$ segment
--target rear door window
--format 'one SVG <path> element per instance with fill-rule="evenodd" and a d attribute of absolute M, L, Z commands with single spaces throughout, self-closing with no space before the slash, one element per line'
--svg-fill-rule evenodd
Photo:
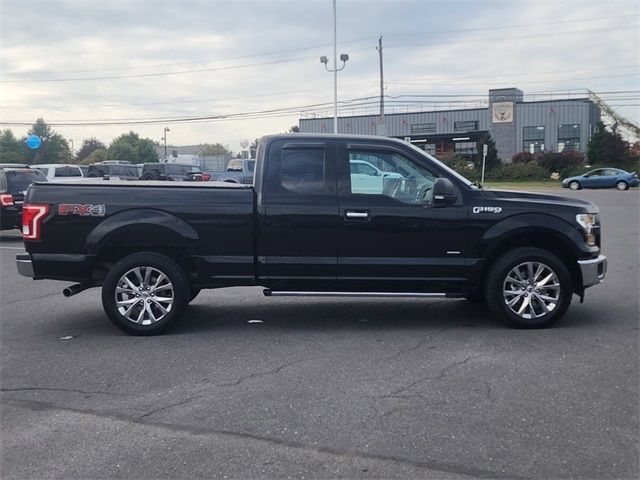
<path fill-rule="evenodd" d="M 323 149 L 283 149 L 281 160 L 281 186 L 289 191 L 301 194 L 311 194 L 324 193 L 327 191 L 325 175 L 325 157 Z"/>

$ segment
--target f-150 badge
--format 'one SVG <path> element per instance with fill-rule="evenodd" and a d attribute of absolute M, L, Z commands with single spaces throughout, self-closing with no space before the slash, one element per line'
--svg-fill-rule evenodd
<path fill-rule="evenodd" d="M 105 216 L 106 210 L 105 205 L 81 204 L 60 204 L 58 207 L 58 214 L 62 216 L 70 215 L 89 216 L 101 217 Z"/>
<path fill-rule="evenodd" d="M 491 213 L 498 214 L 502 212 L 502 207 L 486 206 L 476 206 L 472 208 L 472 212 L 475 214 L 482 213 Z"/>

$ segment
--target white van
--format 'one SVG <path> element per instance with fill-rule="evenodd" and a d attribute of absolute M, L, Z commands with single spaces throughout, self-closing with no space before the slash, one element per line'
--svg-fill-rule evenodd
<path fill-rule="evenodd" d="M 81 179 L 85 177 L 86 171 L 83 171 L 82 167 L 86 168 L 88 167 L 72 164 L 36 164 L 31 166 L 31 168 L 35 168 L 41 171 L 46 176 L 48 181 L 58 180 L 61 179 L 68 180 Z"/>

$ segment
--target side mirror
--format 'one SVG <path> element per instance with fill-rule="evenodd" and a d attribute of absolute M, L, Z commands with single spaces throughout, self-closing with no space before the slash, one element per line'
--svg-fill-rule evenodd
<path fill-rule="evenodd" d="M 433 205 L 446 205 L 455 203 L 457 199 L 454 186 L 452 182 L 447 178 L 441 177 L 436 179 L 433 190 Z"/>

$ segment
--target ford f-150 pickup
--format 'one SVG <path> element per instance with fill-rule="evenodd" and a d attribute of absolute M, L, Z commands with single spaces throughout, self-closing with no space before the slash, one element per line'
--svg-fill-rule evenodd
<path fill-rule="evenodd" d="M 475 185 L 420 149 L 404 141 L 382 137 L 290 134 L 263 137 L 258 147 L 254 186 L 213 182 L 107 182 L 63 184 L 34 183 L 26 194 L 23 213 L 23 235 L 27 254 L 17 255 L 17 269 L 27 277 L 78 282 L 62 291 L 67 297 L 90 287 L 101 286 L 104 311 L 116 326 L 133 335 L 159 334 L 176 321 L 201 289 L 235 286 L 263 286 L 265 295 L 464 297 L 486 302 L 492 313 L 512 326 L 527 328 L 550 326 L 564 315 L 575 293 L 583 300 L 585 289 L 604 280 L 608 260 L 600 254 L 601 234 L 598 206 L 585 201 L 544 194 L 487 190 Z M 368 170 L 378 179 L 363 182 Z"/>

